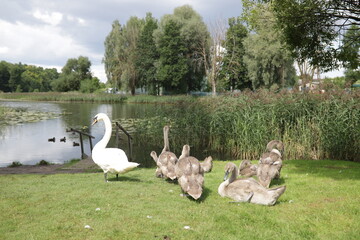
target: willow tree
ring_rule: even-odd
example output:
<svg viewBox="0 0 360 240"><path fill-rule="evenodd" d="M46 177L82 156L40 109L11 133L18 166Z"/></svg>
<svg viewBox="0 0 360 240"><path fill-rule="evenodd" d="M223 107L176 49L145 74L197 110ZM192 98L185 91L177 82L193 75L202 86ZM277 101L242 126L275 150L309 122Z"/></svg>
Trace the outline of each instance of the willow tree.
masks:
<svg viewBox="0 0 360 240"><path fill-rule="evenodd" d="M247 66L248 75L252 83L252 88L258 88L262 86L269 88L274 84L277 84L283 87L287 85L293 85L295 78L294 60L288 50L287 45L283 42L281 33L276 26L274 15L269 5L270 4L258 4L252 6L250 10L245 8L245 19L250 27L251 33L244 40L245 53L244 60Z"/></svg>
<svg viewBox="0 0 360 240"><path fill-rule="evenodd" d="M203 52L204 48L208 52L210 36L206 25L203 21L201 16L188 5L185 5L174 9L174 14L163 15L159 23L159 27L154 34L156 43L158 47L161 39L163 38L165 32L165 28L176 24L179 28L179 35L178 39L184 47L184 51L181 49L181 53L173 57L186 58L187 71L182 71L185 75L182 77L186 80L184 84L187 86L178 86L181 91L184 92L196 90L200 90L204 82L205 70L205 60ZM160 58L163 51L159 48Z"/></svg>
<svg viewBox="0 0 360 240"><path fill-rule="evenodd" d="M124 52L122 49L124 40L123 37L123 28L118 20L115 20L112 25L112 29L106 38L104 43L105 49L105 53L104 57L102 61L104 64L108 82L112 85L117 88L121 88L121 83L120 79L123 72L123 66L121 63L124 58Z"/></svg>
<svg viewBox="0 0 360 240"><path fill-rule="evenodd" d="M134 96L137 85L138 75L136 66L137 50L136 51L141 28L143 24L143 20L136 17L131 17L124 26L120 25L119 21L114 21L111 32L109 34L106 38L104 45L105 45L105 55L103 59L107 76L109 82L118 87L131 92Z"/></svg>

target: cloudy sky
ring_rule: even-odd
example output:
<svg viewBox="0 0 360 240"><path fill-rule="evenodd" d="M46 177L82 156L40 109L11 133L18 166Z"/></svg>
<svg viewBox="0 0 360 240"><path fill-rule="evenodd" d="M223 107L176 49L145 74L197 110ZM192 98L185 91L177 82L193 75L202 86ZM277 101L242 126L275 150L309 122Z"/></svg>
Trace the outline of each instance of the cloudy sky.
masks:
<svg viewBox="0 0 360 240"><path fill-rule="evenodd" d="M13 63L21 62L25 64L31 64L46 67L57 67L59 72L69 58L76 58L81 55L89 58L92 63L92 72L103 81L106 81L104 67L101 63L104 53L104 41L111 29L112 22L117 19L123 24L132 16L143 18L147 12L151 12L155 18L159 19L165 14L171 14L176 7L189 3L202 17L205 22L212 22L218 19L224 19L241 15L241 0L235 0L110 0L2 0L0 4L0 59Z"/></svg>
<svg viewBox="0 0 360 240"><path fill-rule="evenodd" d="M59 72L69 58L76 58L81 55L89 58L92 63L92 72L105 83L106 79L104 67L101 63L104 53L104 41L111 29L112 22L117 19L123 24L132 16L143 18L147 12L151 12L155 18L160 19L163 15L172 13L175 8L187 4L191 5L203 18L206 23L213 23L217 20L240 16L242 11L241 0L121 0L1 0L0 7L0 59L8 62L30 64L46 67L57 67ZM340 71L334 73L328 76L341 75Z"/></svg>

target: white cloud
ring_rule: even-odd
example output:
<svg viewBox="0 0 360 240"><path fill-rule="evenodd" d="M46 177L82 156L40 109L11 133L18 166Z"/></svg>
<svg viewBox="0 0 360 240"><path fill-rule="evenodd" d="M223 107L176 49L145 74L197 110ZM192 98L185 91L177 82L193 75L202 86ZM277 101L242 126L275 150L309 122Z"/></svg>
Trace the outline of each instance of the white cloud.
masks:
<svg viewBox="0 0 360 240"><path fill-rule="evenodd" d="M92 65L91 69L94 76L98 77L100 80L100 81L105 83L107 80L106 74L105 71L104 66L103 64L99 64L97 65Z"/></svg>
<svg viewBox="0 0 360 240"><path fill-rule="evenodd" d="M104 53L104 41L111 28L112 22L117 18L123 25L132 16L145 17L147 12L152 12L153 16L159 19L165 14L171 14L175 8L189 3L206 21L221 15L225 17L237 16L241 15L241 1L235 0L229 0L224 3L217 0L173 0L169 1L157 0L150 1L138 0L106 0L102 1L68 0L57 1L37 0L6 0L0 9L0 59L13 63L18 62L46 67L51 66L61 69L69 58L75 58L81 55L89 58L92 63L92 71L101 81L106 81L104 66L100 63Z"/></svg>
<svg viewBox="0 0 360 240"><path fill-rule="evenodd" d="M9 48L7 47L0 46L0 54L4 54L9 53Z"/></svg>
<svg viewBox="0 0 360 240"><path fill-rule="evenodd" d="M85 26L87 25L85 20L83 18L71 16L72 15L67 15L66 17L68 21L77 23L78 24L81 26Z"/></svg>
<svg viewBox="0 0 360 240"><path fill-rule="evenodd" d="M46 11L40 11L38 8L32 15L36 18L43 21L44 22L51 25L55 26L61 23L62 19L63 19L63 14L62 14L58 12L52 12L50 13Z"/></svg>
<svg viewBox="0 0 360 240"><path fill-rule="evenodd" d="M80 55L89 57L91 59L95 59L100 62L103 55L95 53L78 43L71 36L67 35L58 27L50 25L34 26L25 24L21 22L11 23L1 20L0 21L0 46L0 50L2 53L2 58L11 62L16 62L20 61L26 63L35 62L51 65L57 65L61 62L65 63L68 58L72 58L80 56Z"/></svg>
<svg viewBox="0 0 360 240"><path fill-rule="evenodd" d="M344 76L344 69L342 68L340 69L334 70L329 72L323 73L321 74L321 78L332 78Z"/></svg>

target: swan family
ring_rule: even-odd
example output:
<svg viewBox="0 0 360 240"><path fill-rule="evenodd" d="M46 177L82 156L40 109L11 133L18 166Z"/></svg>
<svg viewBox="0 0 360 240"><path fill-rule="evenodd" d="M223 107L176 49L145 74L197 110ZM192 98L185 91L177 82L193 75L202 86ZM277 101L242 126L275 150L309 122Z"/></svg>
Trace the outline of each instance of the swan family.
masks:
<svg viewBox="0 0 360 240"><path fill-rule="evenodd" d="M285 192L287 186L282 186L273 188L269 188L271 180L280 178L280 173L282 166L282 156L284 152L284 146L282 142L278 140L272 140L266 145L266 150L261 156L258 164L253 164L248 160L242 161L238 169L234 163L228 162L225 167L225 172L224 181L218 186L218 194L223 197L227 197L232 199L237 202L246 202L263 205L274 205L279 197ZM211 155L201 162L195 157L190 155L190 147L187 143L183 146L181 154L178 159L174 152L170 152L169 139L169 126L164 126L163 130L164 144L162 151L159 155L153 150L150 155L156 164L155 176L170 181L177 181L184 195L197 200L201 198L204 187L204 174L210 172L213 167ZM125 173L137 167L139 164L135 162L129 162L125 153L122 149L116 148L106 148L111 137L112 129L112 125L111 121L107 115L103 113L98 113L93 119L92 126L102 120L105 126L105 132L103 137L94 147L92 151L92 160L103 170L106 183L108 173L116 174L118 180L118 174Z"/></svg>

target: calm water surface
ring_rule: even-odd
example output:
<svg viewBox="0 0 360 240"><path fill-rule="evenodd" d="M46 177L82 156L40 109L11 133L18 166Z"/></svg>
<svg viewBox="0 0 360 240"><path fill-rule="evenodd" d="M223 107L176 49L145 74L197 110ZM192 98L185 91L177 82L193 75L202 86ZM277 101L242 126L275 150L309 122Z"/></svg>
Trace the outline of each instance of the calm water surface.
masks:
<svg viewBox="0 0 360 240"><path fill-rule="evenodd" d="M95 145L102 137L105 131L103 121L91 127L91 120L97 113L102 112L107 114L112 119L116 119L123 118L127 119L136 118L144 118L154 116L154 111L160 105L144 104L107 104L85 103L56 103L34 102L22 102L0 101L0 106L5 106L15 108L24 108L27 110L60 113L66 113L55 119L44 120L39 122L5 126L0 127L0 167L4 167L16 161L29 165L35 164L42 160L45 160L51 163L63 163L72 159L81 157L81 152L80 147L74 147L73 142L79 143L79 135L65 131L70 128L80 129L94 136L93 145ZM133 149L133 155L134 161L141 163L142 166L153 166L154 164L149 155L150 151L153 150L151 146L142 146L141 149ZM84 149L86 154L90 155L90 146L88 138L84 137ZM115 147L114 136L107 147ZM121 148L128 152L127 147L127 143L124 142ZM56 142L49 142L48 139L54 137ZM66 142L59 142L62 137L66 137ZM163 143L160 143L159 151Z"/></svg>

